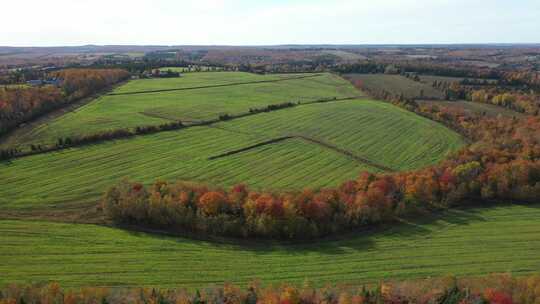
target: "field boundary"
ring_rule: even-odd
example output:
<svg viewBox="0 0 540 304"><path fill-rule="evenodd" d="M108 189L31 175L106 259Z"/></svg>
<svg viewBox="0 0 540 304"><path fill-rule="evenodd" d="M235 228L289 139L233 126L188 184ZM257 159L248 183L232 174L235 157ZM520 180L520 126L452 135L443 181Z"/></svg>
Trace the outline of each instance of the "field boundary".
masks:
<svg viewBox="0 0 540 304"><path fill-rule="evenodd" d="M9 142L11 138L16 137L22 134L32 131L34 128L47 123L52 120L74 111L86 105L100 97L108 95L107 92L110 92L119 87L129 82L129 79L115 84L91 95L72 102L65 103L65 104L44 114L29 120L26 122L22 123L17 127L1 135L0 136L0 149Z"/></svg>
<svg viewBox="0 0 540 304"><path fill-rule="evenodd" d="M200 89L215 88L233 86L245 85L265 83L270 83L302 79L319 77L323 74L317 74L315 75L300 76L294 77L290 77L282 79L266 80L247 82L239 82L235 83L223 84L212 85L192 87L180 88L162 89L156 90L138 91L119 93L110 93L106 95L110 96L133 95L140 94L144 94L175 91L193 90Z"/></svg>
<svg viewBox="0 0 540 304"><path fill-rule="evenodd" d="M143 112L137 112L140 114L149 117L153 118L157 118L166 120L171 121L178 121L178 120L162 115L160 115L156 113L152 113L145 111L141 111ZM192 121L182 120L182 122L194 122Z"/></svg>
<svg viewBox="0 0 540 304"><path fill-rule="evenodd" d="M335 97L318 99L310 101L304 102L277 104L269 105L264 108L249 109L251 111L230 115L228 114L212 119L197 121L191 121L192 123L188 125L184 125L181 120L159 117L172 122L167 124L136 127L128 129L125 128L117 129L104 133L91 134L78 138L69 138L69 144L65 140L62 145L51 145L40 146L38 150L24 151L19 150L9 157L0 159L0 162L23 157L53 152L71 148L80 147L93 144L97 144L108 141L124 139L170 131L186 129L193 127L208 126L221 122L225 122L245 117L287 109L296 107L321 103L336 102L352 100L360 100L368 96L353 96L340 98ZM138 112L143 115L147 115L146 113ZM278 106L275 108L271 107Z"/></svg>
<svg viewBox="0 0 540 304"><path fill-rule="evenodd" d="M208 160L214 160L230 156L241 153L258 148L264 146L269 145L288 140L295 139L300 139L310 143L315 144L338 153L348 157L358 162L378 169L385 172L396 172L396 170L387 166L380 164L361 156L357 155L352 152L338 147L332 144L316 139L301 135L288 135L275 138L254 144L249 146L234 150L230 151L217 155L209 157Z"/></svg>
<svg viewBox="0 0 540 304"><path fill-rule="evenodd" d="M290 105L270 110L263 108L262 109L256 108L252 108L247 112L242 112L234 114L230 114L228 119L226 121L232 120L248 116L271 112L277 111L289 108L300 106L310 105L320 103L336 102L354 100L359 100L370 97L364 95L357 95L359 96L343 97L334 97L315 99L312 100L294 103L290 103ZM220 118L203 120L199 119L177 119L167 116L149 112L148 111L138 112L138 113L149 117L162 119L172 121L174 122L179 121L189 123L191 124L187 126L191 126L204 125L210 123L210 124L223 121ZM268 104L267 107L270 106L280 105L279 103L277 104ZM287 102L284 102L280 104L287 104Z"/></svg>

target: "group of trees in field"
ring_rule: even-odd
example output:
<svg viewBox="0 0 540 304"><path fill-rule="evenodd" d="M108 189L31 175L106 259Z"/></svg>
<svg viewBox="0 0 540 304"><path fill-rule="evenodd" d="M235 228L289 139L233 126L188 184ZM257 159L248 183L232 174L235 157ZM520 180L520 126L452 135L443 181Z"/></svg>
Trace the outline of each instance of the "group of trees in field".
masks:
<svg viewBox="0 0 540 304"><path fill-rule="evenodd" d="M538 115L540 112L540 95L536 94L526 94L518 92L497 92L497 90L487 90L483 89L470 92L470 100L476 102L487 103L503 107L522 113L533 115Z"/></svg>
<svg viewBox="0 0 540 304"><path fill-rule="evenodd" d="M269 112L292 107L293 107L299 104L298 103L290 102L283 102L285 103L276 104L272 104L265 107L259 108L251 108L249 109L249 113L255 114L256 113Z"/></svg>
<svg viewBox="0 0 540 304"><path fill-rule="evenodd" d="M47 112L60 107L73 101L93 94L111 85L129 77L129 73L123 70L115 69L67 69L49 73L48 77L60 79L60 86L47 85L40 87L27 87L23 86L13 87L0 87L0 135L23 123Z"/></svg>
<svg viewBox="0 0 540 304"><path fill-rule="evenodd" d="M194 290L178 289L161 289L139 287L119 288L87 287L80 290L72 288L64 289L57 283L26 285L9 285L0 289L0 304L31 303L79 304L96 303L109 303L113 304L130 302L160 304L258 304L376 304L421 303L468 304L478 303L495 304L537 304L540 300L540 276L513 277L506 275L466 279L446 278L440 279L428 279L413 281L381 282L368 287L352 285L318 288L306 282L302 286L285 284L266 286L254 280L245 287L230 284L226 284Z"/></svg>
<svg viewBox="0 0 540 304"><path fill-rule="evenodd" d="M531 115L538 115L540 112L540 94L531 89L524 89L513 87L500 86L497 83L468 81L454 82L450 83L441 81L432 83L434 87L445 92L447 100L466 100L475 102L486 103L507 108L514 111Z"/></svg>
<svg viewBox="0 0 540 304"><path fill-rule="evenodd" d="M160 181L149 187L124 181L110 189L103 198L103 207L107 216L119 223L145 226L155 228L195 232L205 235L222 235L239 237L296 238L314 238L371 224L378 223L424 209L462 205L477 201L505 201L535 202L540 196L540 151L537 147L530 147L529 143L521 142L510 148L487 151L472 149L465 149L440 165L417 171L383 175L364 172L355 180L349 181L334 189L310 190L295 192L269 192L249 191L246 186L238 185L227 191L189 183L168 183ZM515 126L517 132L522 132L526 126ZM540 121L531 122L540 128ZM486 126L498 130L500 126Z"/></svg>
<svg viewBox="0 0 540 304"><path fill-rule="evenodd" d="M224 235L238 237L297 238L313 238L339 231L356 221L369 222L372 215L348 212L339 190L330 190L278 193L250 191L243 185L234 186L228 191L196 184L179 182L171 183L159 181L148 187L138 183L133 183L124 180L107 191L103 199L103 207L107 216L118 223L137 225L172 230L193 232L205 235ZM381 219L386 215L380 214Z"/></svg>
<svg viewBox="0 0 540 304"><path fill-rule="evenodd" d="M147 188L140 184L125 181L111 188L104 197L103 206L107 215L117 222L175 230L184 230L206 234L216 234L243 237L296 238L313 238L388 220L420 210L427 210L438 207L449 207L481 202L504 201L535 202L540 196L540 116L529 116L524 119L483 116L445 107L419 105L413 101L393 96L386 96L391 102L446 125L461 133L473 143L450 156L440 164L420 170L387 174L361 173L358 179L346 182L337 188L291 192L268 192L250 191L240 184L228 191L187 183L168 183L159 181Z"/></svg>
<svg viewBox="0 0 540 304"><path fill-rule="evenodd" d="M507 71L503 72L504 85L505 84L512 86L521 86L538 90L540 90L540 71L532 71L524 70L522 71Z"/></svg>
<svg viewBox="0 0 540 304"><path fill-rule="evenodd" d="M349 181L334 189L310 190L295 192L266 192L250 191L240 184L227 191L189 183L168 183L160 181L148 188L138 183L123 182L111 188L103 198L103 206L107 215L117 222L167 229L243 237L300 238L312 238L387 220L419 210L443 206L448 207L482 201L508 201L535 202L540 196L540 149L538 133L540 129L540 118L534 117L524 120L493 118L484 117L471 120L454 113L429 109L434 118L457 120L464 129L475 129L468 134L471 138L481 138L477 143L456 153L439 165L417 171L383 174L362 173L357 180Z"/></svg>
<svg viewBox="0 0 540 304"><path fill-rule="evenodd" d="M127 71L120 69L66 69L55 72L51 72L51 76L62 80L62 88L69 100L78 99L91 95L107 87L120 81L128 79L130 75Z"/></svg>
<svg viewBox="0 0 540 304"><path fill-rule="evenodd" d="M538 73L526 72L506 72L498 74L498 80L476 79L470 79L466 78L460 81L453 82L443 81L434 81L432 86L446 93L446 100L466 100L476 102L487 103L507 108L521 113L525 113L531 115L538 115L540 112L540 77Z"/></svg>

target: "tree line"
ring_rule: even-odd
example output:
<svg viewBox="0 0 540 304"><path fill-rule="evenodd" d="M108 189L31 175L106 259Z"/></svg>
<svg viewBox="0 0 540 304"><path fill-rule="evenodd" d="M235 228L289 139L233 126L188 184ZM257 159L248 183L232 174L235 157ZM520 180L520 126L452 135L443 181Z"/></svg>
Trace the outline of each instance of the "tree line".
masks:
<svg viewBox="0 0 540 304"><path fill-rule="evenodd" d="M526 94L518 92L503 92L495 90L487 90L484 89L480 90L471 91L469 99L472 101L491 104L503 107L522 113L533 115L538 115L540 112L540 95L534 94Z"/></svg>
<svg viewBox="0 0 540 304"><path fill-rule="evenodd" d="M44 87L26 87L4 88L0 87L0 135L6 132L24 122L38 116L42 113L50 109L56 108L64 102L64 96L62 92L59 88L52 86Z"/></svg>
<svg viewBox="0 0 540 304"><path fill-rule="evenodd" d="M60 304L115 303L188 304L298 304L387 304L404 303L471 304L475 303L496 304L534 304L540 302L540 275L515 277L508 275L499 275L476 278L464 279L449 278L401 281L402 282L384 282L367 285L327 286L319 289L306 282L301 286L283 283L272 286L265 286L255 280L243 287L227 283L221 285L194 290L180 289L164 289L127 287L123 288L87 287L81 289L71 288L62 288L60 284L54 282L46 284L23 285L11 284L0 289L0 304L33 303L55 303Z"/></svg>
<svg viewBox="0 0 540 304"><path fill-rule="evenodd" d="M176 122L171 122L158 125L142 126L138 126L132 129L124 128L104 131L86 135L76 136L71 136L58 138L54 144L30 144L30 150L22 150L19 148L14 148L0 149L0 160L8 160L17 157L26 156L55 151L75 147L102 142L104 141L128 138L138 135L146 135L164 131L177 130L186 127L180 120Z"/></svg>
<svg viewBox="0 0 540 304"><path fill-rule="evenodd" d="M23 123L33 119L39 116L77 100L91 95L111 85L128 78L130 74L124 70L116 69L67 69L49 73L47 77L60 79L59 86L48 85L39 87L27 87L23 86L13 87L0 87L0 135L7 132Z"/></svg>
<svg viewBox="0 0 540 304"><path fill-rule="evenodd" d="M499 81L493 84L484 80L472 80L464 79L463 81L450 83L441 81L432 82L432 86L444 92L447 100L464 100L490 104L506 108L514 111L531 115L538 115L540 112L540 93L536 92L528 87L523 88L514 86L509 86L506 81Z"/></svg>

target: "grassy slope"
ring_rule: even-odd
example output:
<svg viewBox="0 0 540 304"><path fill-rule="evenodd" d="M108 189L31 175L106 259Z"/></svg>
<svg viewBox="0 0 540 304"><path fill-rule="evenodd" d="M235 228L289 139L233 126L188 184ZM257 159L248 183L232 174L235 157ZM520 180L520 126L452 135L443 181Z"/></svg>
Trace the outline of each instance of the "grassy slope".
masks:
<svg viewBox="0 0 540 304"><path fill-rule="evenodd" d="M197 127L187 130L167 132L125 140L18 159L10 163L0 163L0 179L4 182L0 186L0 207L5 208L27 208L48 206L66 203L96 201L106 188L126 177L150 183L159 178L172 180L177 179L196 180L228 186L238 182L247 182L254 187L265 188L316 186L334 185L343 179L352 178L362 169L369 169L354 162L348 158L300 141L265 147L233 157L211 161L206 160L211 156L253 144L259 141L257 137L232 133L223 130Z"/></svg>
<svg viewBox="0 0 540 304"><path fill-rule="evenodd" d="M396 95L403 93L406 98L419 98L422 89L425 97L440 98L444 97L442 92L425 83L416 82L403 76L397 75L375 74L349 74L345 77L355 80L362 80L365 87L375 90L384 90Z"/></svg>
<svg viewBox="0 0 540 304"><path fill-rule="evenodd" d="M246 112L251 108L289 101L304 101L322 98L355 96L359 94L351 85L338 77L328 74L311 78L264 83L181 91L163 92L131 95L105 96L55 120L40 126L29 132L18 137L15 142L5 143L10 145L54 142L60 137L87 134L111 129L160 124L173 120L191 121L215 118L222 113L239 113ZM242 73L216 72L218 73L192 73L180 78L138 80L132 81L114 91L116 93L198 86L228 83L256 81L295 77L295 75L278 75L264 76Z"/></svg>
<svg viewBox="0 0 540 304"><path fill-rule="evenodd" d="M470 276L509 271L515 274L527 274L538 270L540 266L540 221L540 210L537 205L532 207L516 206L505 206L464 211L453 211L437 219L424 219L425 223L412 223L396 226L376 233L360 232L343 240L321 241L310 244L285 245L281 244L238 245L214 243L128 232L99 226L21 221L0 221L0 283L54 280L65 286L105 285L109 286L134 285L173 287L202 287L212 283L232 282L243 285L257 277L267 284L285 281L302 284L306 278L318 285L329 283L356 283L377 281L384 278L403 279L449 275Z"/></svg>
<svg viewBox="0 0 540 304"><path fill-rule="evenodd" d="M302 135L317 139L332 144L378 163L385 165L397 170L408 170L431 165L441 160L446 154L459 148L463 143L459 135L431 121L386 103L367 100L359 100L326 104L317 104L295 108L277 113L266 113L227 123L219 124L228 130L242 132L252 132L271 137L277 137L287 135Z"/></svg>
<svg viewBox="0 0 540 304"><path fill-rule="evenodd" d="M458 135L440 125L385 103L365 100L355 100L302 106L221 123L214 127L196 127L185 130L166 132L22 158L0 164L0 206L7 208L29 208L67 203L95 201L108 186L126 176L145 182L151 182L158 178L195 180L226 186L242 181L254 187L275 189L332 186L356 176L362 170L377 171L335 152L301 140L291 140L209 162L208 157L245 147L281 135L300 134L312 136L346 149L380 163L402 169L428 165L439 160L452 150L462 146L462 141Z"/></svg>
<svg viewBox="0 0 540 304"><path fill-rule="evenodd" d="M153 90L181 88L185 88L209 85L219 85L243 82L260 81L273 80L299 76L294 74L280 75L260 75L242 72L209 72L207 73L190 73L178 78L165 78L143 79L131 81L127 84L117 89L114 93L123 93Z"/></svg>

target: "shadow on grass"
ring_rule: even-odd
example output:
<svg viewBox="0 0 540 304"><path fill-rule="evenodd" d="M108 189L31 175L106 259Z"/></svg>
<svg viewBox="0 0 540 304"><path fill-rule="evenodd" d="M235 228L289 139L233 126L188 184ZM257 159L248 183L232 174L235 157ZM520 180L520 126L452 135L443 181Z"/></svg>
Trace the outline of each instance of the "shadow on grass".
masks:
<svg viewBox="0 0 540 304"><path fill-rule="evenodd" d="M485 222L491 220L484 214L488 210L500 207L509 207L515 205L530 208L539 209L540 205L490 203L481 205L477 204L472 204L468 207L456 209L452 209L430 213L426 212L419 215L398 219L396 221L376 226L366 227L334 236L310 240L292 240L282 241L263 239L241 239L218 237L202 237L198 235L183 233L179 235L156 230L144 230L138 229L138 231L129 230L131 234L139 236L149 236L171 240L175 240L180 243L187 242L198 242L202 245L209 246L216 249L236 250L248 251L258 255L274 254L280 252L287 255L298 256L313 253L329 255L349 254L353 251L363 251L375 248L378 239L387 237L409 239L416 241L431 238L444 231L459 226L468 225L481 222Z"/></svg>

